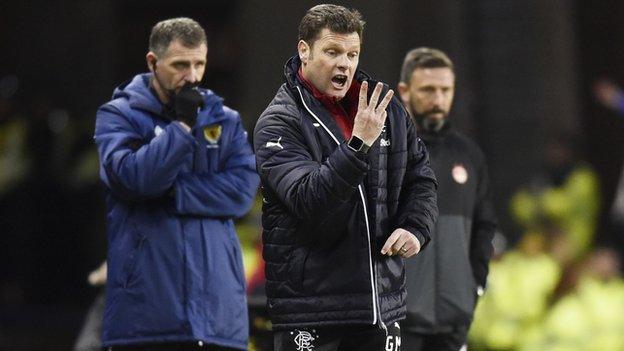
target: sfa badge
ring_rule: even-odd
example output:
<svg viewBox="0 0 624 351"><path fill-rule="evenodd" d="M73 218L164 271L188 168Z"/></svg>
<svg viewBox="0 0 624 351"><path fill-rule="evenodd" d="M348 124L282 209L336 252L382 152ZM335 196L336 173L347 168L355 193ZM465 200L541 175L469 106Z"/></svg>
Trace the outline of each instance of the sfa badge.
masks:
<svg viewBox="0 0 624 351"><path fill-rule="evenodd" d="M213 124L215 125L210 125L204 128L203 131L204 136L207 141L211 144L217 144L220 138L222 131L222 126L217 124Z"/></svg>

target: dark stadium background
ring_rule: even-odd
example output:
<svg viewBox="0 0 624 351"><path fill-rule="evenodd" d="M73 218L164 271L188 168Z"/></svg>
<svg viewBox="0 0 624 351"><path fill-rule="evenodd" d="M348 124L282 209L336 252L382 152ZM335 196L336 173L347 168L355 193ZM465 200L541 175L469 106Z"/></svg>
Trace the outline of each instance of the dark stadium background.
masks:
<svg viewBox="0 0 624 351"><path fill-rule="evenodd" d="M315 1L237 1L233 0L121 1L1 1L0 6L0 127L9 118L23 118L27 127L26 152L31 168L13 183L0 190L0 350L69 350L95 292L86 282L86 276L105 256L106 244L102 190L96 179L76 179L77 160L93 151L92 134L96 108L108 100L115 86L146 69L145 56L150 28L158 20L183 15L199 20L210 36L205 85L225 97L226 103L242 113L248 130L252 130L255 120L281 83L283 62L295 52L298 20ZM501 221L501 231L512 244L519 234L508 216L508 201L512 193L542 165L544 147L548 139L563 129L580 135L583 155L597 170L602 183L604 209L610 204L622 163L624 120L594 102L589 91L593 80L604 76L624 84L624 1L507 0L439 1L411 0L389 1L337 1L361 10L367 22L360 68L394 86L397 82L402 58L408 49L418 46L434 46L447 51L457 66L458 84L453 123L477 140L488 158L496 207ZM598 241L612 242L613 236L605 224L598 234Z"/></svg>

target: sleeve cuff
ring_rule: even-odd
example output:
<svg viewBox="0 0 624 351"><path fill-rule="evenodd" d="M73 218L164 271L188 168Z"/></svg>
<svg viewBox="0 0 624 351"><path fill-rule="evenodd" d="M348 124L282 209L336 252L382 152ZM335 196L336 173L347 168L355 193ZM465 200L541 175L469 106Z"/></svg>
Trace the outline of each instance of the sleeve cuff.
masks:
<svg viewBox="0 0 624 351"><path fill-rule="evenodd" d="M420 244L420 248L421 250L428 244L429 240L419 231L412 227L400 227L409 232L417 238Z"/></svg>
<svg viewBox="0 0 624 351"><path fill-rule="evenodd" d="M360 158L355 152L348 147L346 143L344 143L339 146L340 150L336 150L340 153L330 162L332 162L336 172L344 179L351 184L357 184L368 170L369 166L368 164L367 155L363 155L365 159Z"/></svg>

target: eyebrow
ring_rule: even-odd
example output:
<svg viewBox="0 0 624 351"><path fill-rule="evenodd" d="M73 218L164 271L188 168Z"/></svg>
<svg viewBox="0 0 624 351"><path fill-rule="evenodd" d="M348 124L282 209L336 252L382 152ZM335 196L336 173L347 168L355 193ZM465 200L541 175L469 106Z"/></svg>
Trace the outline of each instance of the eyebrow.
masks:
<svg viewBox="0 0 624 351"><path fill-rule="evenodd" d="M201 63L205 64L206 62L206 60L202 60L194 61L190 59L177 59L173 61L172 60L171 64L186 64Z"/></svg>
<svg viewBox="0 0 624 351"><path fill-rule="evenodd" d="M341 44L335 41L332 40L328 41L324 48L325 49L338 49L349 52L355 51L359 52L361 48L361 44L354 44L350 46L345 48L346 47Z"/></svg>

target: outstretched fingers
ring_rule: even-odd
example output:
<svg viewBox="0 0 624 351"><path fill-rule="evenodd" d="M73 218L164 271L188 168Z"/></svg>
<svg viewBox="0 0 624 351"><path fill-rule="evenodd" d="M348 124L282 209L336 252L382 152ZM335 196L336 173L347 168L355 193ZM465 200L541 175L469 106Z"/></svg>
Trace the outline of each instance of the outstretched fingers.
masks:
<svg viewBox="0 0 624 351"><path fill-rule="evenodd" d="M380 83L377 83L373 92L370 100L368 106L370 108L374 111L379 101L379 97L381 93L383 86L383 84L379 82Z"/></svg>
<svg viewBox="0 0 624 351"><path fill-rule="evenodd" d="M363 81L361 85L359 95L358 109L359 111L363 110L367 108L367 101L368 83L367 81Z"/></svg>
<svg viewBox="0 0 624 351"><path fill-rule="evenodd" d="M394 92L393 90L389 90L379 105L376 109L377 112L385 111L385 110L390 102L394 94Z"/></svg>

